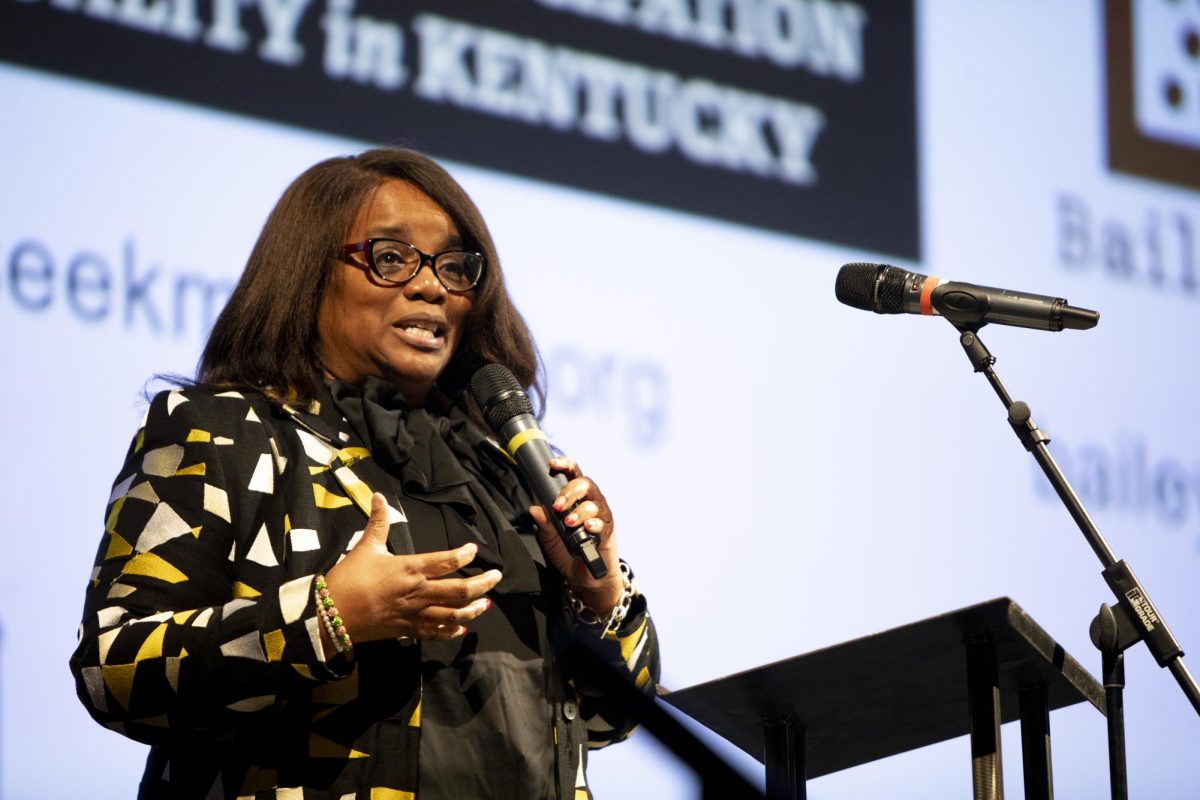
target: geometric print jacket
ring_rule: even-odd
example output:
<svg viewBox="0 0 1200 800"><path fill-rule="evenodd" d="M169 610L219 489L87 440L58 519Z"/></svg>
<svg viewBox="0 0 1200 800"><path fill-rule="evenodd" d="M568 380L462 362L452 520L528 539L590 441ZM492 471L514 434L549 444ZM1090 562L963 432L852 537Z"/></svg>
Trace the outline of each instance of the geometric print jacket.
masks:
<svg viewBox="0 0 1200 800"><path fill-rule="evenodd" d="M404 512L393 481L334 409L315 404L304 410L274 404L258 393L189 388L160 393L153 399L112 490L71 667L81 700L94 719L112 730L152 746L138 797L411 800L417 796L421 718L420 647L380 641L358 645L354 661L325 660L314 594L314 576L331 568L361 537L375 490L387 497L392 552L414 552ZM554 748L559 798L590 798L584 777L586 751L627 737L634 725L588 688L587 675L560 673L550 643L543 642L553 689L546 746ZM638 594L620 629L599 643L607 660L652 694L659 672L657 638L643 598ZM564 610L546 621L550 636L591 636ZM555 584L540 587L558 597ZM490 560L486 545L476 558Z"/></svg>

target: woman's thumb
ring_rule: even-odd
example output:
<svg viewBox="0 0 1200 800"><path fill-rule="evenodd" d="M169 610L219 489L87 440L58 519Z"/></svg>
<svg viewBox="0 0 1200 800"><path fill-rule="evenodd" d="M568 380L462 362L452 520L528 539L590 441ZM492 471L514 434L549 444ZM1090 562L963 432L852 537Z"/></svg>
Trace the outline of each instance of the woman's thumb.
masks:
<svg viewBox="0 0 1200 800"><path fill-rule="evenodd" d="M375 492L371 498L371 511L360 544L370 543L375 546L381 545L386 548L389 530L390 526L388 522L389 510L384 497L381 493Z"/></svg>

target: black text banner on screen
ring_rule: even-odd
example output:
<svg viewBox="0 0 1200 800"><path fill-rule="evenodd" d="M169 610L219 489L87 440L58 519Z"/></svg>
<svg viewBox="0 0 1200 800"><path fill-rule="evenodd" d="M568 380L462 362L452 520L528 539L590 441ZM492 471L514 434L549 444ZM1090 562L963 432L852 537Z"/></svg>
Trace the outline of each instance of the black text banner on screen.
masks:
<svg viewBox="0 0 1200 800"><path fill-rule="evenodd" d="M513 0L504 4L319 0L0 0L0 59L354 138L406 144L449 158L622 197L912 259L920 259L913 0L603 0Z"/></svg>

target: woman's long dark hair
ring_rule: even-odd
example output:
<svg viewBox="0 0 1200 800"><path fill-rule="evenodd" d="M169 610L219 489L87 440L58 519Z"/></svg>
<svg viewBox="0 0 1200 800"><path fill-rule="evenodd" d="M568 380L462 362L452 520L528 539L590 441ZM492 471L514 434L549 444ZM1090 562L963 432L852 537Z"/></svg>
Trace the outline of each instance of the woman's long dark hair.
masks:
<svg viewBox="0 0 1200 800"><path fill-rule="evenodd" d="M539 359L531 334L509 296L494 243L478 209L460 185L443 168L424 155L405 149L372 149L359 155L325 160L305 171L287 188L272 211L250 255L243 274L214 325L197 367L197 385L264 390L271 397L303 405L316 397L322 378L318 339L318 311L336 259L336 249L343 244L367 196L385 180L405 180L422 190L446 211L461 232L465 248L482 252L487 262L462 339L440 382L447 395L457 395L472 366L484 360L504 364L540 404L544 396L540 378Z"/></svg>

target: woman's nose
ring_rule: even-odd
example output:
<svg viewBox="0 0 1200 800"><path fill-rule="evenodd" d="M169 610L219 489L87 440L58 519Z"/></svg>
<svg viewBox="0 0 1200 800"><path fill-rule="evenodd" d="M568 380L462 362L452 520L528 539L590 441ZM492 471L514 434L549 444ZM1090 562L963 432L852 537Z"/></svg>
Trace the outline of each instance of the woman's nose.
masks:
<svg viewBox="0 0 1200 800"><path fill-rule="evenodd" d="M445 288L437 277L432 262L423 259L416 273L409 281L404 284L404 288L406 295L412 298L420 298L430 302L434 302L444 297L446 293Z"/></svg>

